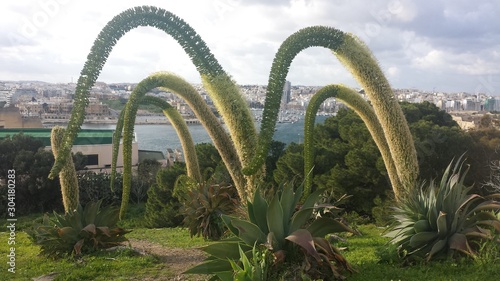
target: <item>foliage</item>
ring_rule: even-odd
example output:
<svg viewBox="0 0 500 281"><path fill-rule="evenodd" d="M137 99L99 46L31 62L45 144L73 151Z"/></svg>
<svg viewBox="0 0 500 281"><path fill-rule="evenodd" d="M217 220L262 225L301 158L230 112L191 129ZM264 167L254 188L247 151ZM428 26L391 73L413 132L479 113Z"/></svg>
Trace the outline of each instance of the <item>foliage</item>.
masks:
<svg viewBox="0 0 500 281"><path fill-rule="evenodd" d="M64 144L49 177L55 177L61 170L70 152L71 145L84 120L85 108L88 104L88 95L113 47L120 38L130 30L139 26L151 26L162 30L173 37L181 45L192 60L200 74L205 87L228 128L230 136L220 130L220 123L209 114L196 115L203 123L206 117L211 119L204 124L217 147L232 177L240 197L245 200L251 197L263 171L263 165L268 153L277 118L281 94L288 70L295 56L303 50L312 47L320 46L330 49L353 74L368 94L387 140L398 176L403 184L413 183L418 173L415 149L406 123L389 85L372 54L357 38L333 28L317 26L302 29L285 40L276 54L269 77L269 82L259 139L248 107L235 83L219 64L204 42L189 25L168 11L154 7L142 6L127 10L113 18L102 30L95 41L77 83L75 94L74 110L63 138ZM124 182L124 192L121 216L124 214L128 200L129 174L125 171ZM130 146L130 127L125 125L124 147ZM138 106L138 101L131 97L126 107L127 111ZM134 115L127 112L124 116L124 121L133 123ZM134 89L146 93L148 88L141 84ZM124 158L129 159L129 148L124 151ZM129 160L125 160L124 166L130 166ZM242 176L241 171L247 176Z"/></svg>
<svg viewBox="0 0 500 281"><path fill-rule="evenodd" d="M268 83L265 105L256 156L250 165L244 168L244 173L253 173L262 164L269 148L278 113L281 94L287 73L292 61L299 52L310 47L322 47L329 48L337 57L351 72L365 90L373 106L374 111L382 130L379 134L381 138L385 138L391 152L392 162L387 154L387 164L394 163L401 187L411 185L416 179L418 175L417 159L410 132L400 107L394 98L389 84L369 49L355 37L332 28L320 26L315 26L302 29L288 37L281 45L274 59Z"/></svg>
<svg viewBox="0 0 500 281"><path fill-rule="evenodd" d="M167 102L157 97L151 96L146 96L146 93L157 87L163 86L167 87L171 84L180 83L184 82L180 78L172 75L157 73L141 81L134 89L125 107L124 114L119 117L123 119L123 189L122 202L120 210L120 219L124 218L128 205L132 182L132 153L133 129L139 104L143 103L156 105L162 109L165 115L169 120L178 134L185 156L185 161L187 165L188 175L197 179L201 179L197 157L195 153L194 144L186 124L180 113ZM118 122L116 131L121 132L121 121ZM114 142L114 152L117 152L118 141ZM117 155L113 154L113 164L116 163Z"/></svg>
<svg viewBox="0 0 500 281"><path fill-rule="evenodd" d="M36 212L45 212L54 210L59 211L63 210L61 194L61 190L58 178L53 180L48 179L47 176L54 162L54 158L51 152L43 150L43 143L30 136L21 133L0 140L0 167L1 173L0 178L5 177L8 170L15 169L16 173L16 215L24 215ZM7 184L0 186L0 206L7 206L8 201ZM0 217L6 216L7 208L0 208Z"/></svg>
<svg viewBox="0 0 500 281"><path fill-rule="evenodd" d="M78 207L79 201L79 194L78 181L75 167L73 161L72 155L68 154L65 159L65 163L59 173L60 184L63 203L64 209L66 213L70 211L74 210ZM64 127L56 126L52 128L51 135L51 143L52 153L56 159L62 144L62 137L65 131Z"/></svg>
<svg viewBox="0 0 500 281"><path fill-rule="evenodd" d="M77 174L78 178L80 204L84 206L91 202L95 202L101 200L103 205L107 206L110 205L116 205L120 204L121 200L121 193L122 173L117 173L113 189L110 189L111 178L110 174L102 173L98 173L91 171L86 171Z"/></svg>
<svg viewBox="0 0 500 281"><path fill-rule="evenodd" d="M40 246L34 244L25 232L17 232L16 239L16 269L14 274L7 272L2 274L2 281L8 281L31 280L40 276L44 275L46 279L59 280L97 281L116 280L122 280L125 278L146 280L161 276L175 277L170 269L166 268L163 263L159 262L158 258L151 255L145 256L141 256L135 251L131 249L127 249L112 251L102 251L96 252L91 255L82 256L77 259L70 258L54 259L50 259L40 254ZM0 243L0 252L4 253L8 253L10 245L6 243ZM2 240L7 239L8 232L0 232L0 237Z"/></svg>
<svg viewBox="0 0 500 281"><path fill-rule="evenodd" d="M191 188L185 193L180 196L180 200L182 204L180 212L184 217L183 223L190 231L191 237L200 235L204 238L210 240L219 240L224 234L226 228L222 219L222 215L226 215L234 213L239 202L236 190L232 185L220 185L209 182L195 184L197 185Z"/></svg>
<svg viewBox="0 0 500 281"><path fill-rule="evenodd" d="M187 172L183 163L176 162L172 167L169 167L159 170L156 176L156 184L153 184L148 191L148 198L146 204L146 211L144 217L145 226L150 228L173 227L179 226L182 223L183 217L180 213L181 204L177 198L173 196L174 184L179 176Z"/></svg>
<svg viewBox="0 0 500 281"><path fill-rule="evenodd" d="M494 178L498 173L495 172L495 167L500 161L500 151L497 150L500 145L500 130L496 129L475 129L467 132L473 140L473 144L468 149L468 159L471 165L471 171L468 182L478 184L478 187L486 185L485 188L477 190L478 193L483 194L487 193L492 190L490 188L495 186L500 186L500 184L495 184ZM493 183L493 186L489 185L487 183Z"/></svg>
<svg viewBox="0 0 500 281"><path fill-rule="evenodd" d="M306 113L304 128L304 133L305 137L304 144L304 173L306 176L306 196L312 188L313 180L314 142L313 144L315 117L319 107L324 100L331 97L335 97L344 102L347 106L355 111L364 122L379 150L381 154L396 198L400 196L400 192L405 189L401 185L390 151L381 126L371 106L355 91L346 87L335 85L330 85L322 88L314 95L309 104Z"/></svg>
<svg viewBox="0 0 500 281"><path fill-rule="evenodd" d="M314 182L317 187L333 191L335 197L339 197L344 194L353 195L343 205L347 212L355 212L362 216L371 214L371 210L375 206L373 200L377 195L384 201L386 192L390 188L380 152L365 125L358 115L354 112L349 110L339 110L336 117L327 119L323 125L318 125L315 132L317 156L314 163L316 174Z"/></svg>
<svg viewBox="0 0 500 281"><path fill-rule="evenodd" d="M147 193L150 187L155 183L156 179L156 175L161 167L161 163L155 160L151 159L145 159L139 163L137 170L137 183L131 187L131 192L137 203L145 202L147 198Z"/></svg>
<svg viewBox="0 0 500 281"><path fill-rule="evenodd" d="M396 205L396 203L391 194L386 193L385 201L380 196L376 196L373 201L375 206L372 209L372 216L374 220L376 225L383 227L390 225L393 221L392 215L393 215L392 211L392 207Z"/></svg>
<svg viewBox="0 0 500 281"><path fill-rule="evenodd" d="M474 257L477 253L475 247L476 241L495 240L495 233L500 234L500 220L492 213L500 211L500 202L494 200L500 198L500 193L494 194L484 197L477 194L468 194L472 187L465 187L464 180L467 171L462 171L463 162L459 159L451 171L452 162L444 173L439 186L435 186L434 181L430 182L428 188L424 190L424 186L412 190L404 199L399 207L395 209L396 224L391 229L387 236L392 238L391 242L399 246L399 251L405 259L424 259L428 260L447 254L452 255L458 252Z"/></svg>
<svg viewBox="0 0 500 281"><path fill-rule="evenodd" d="M272 256L267 248L260 246L261 247L254 246L252 249L250 260L244 252L239 245L238 247L240 258L238 263L229 259L233 272L228 280L249 281L263 281L267 280L268 272L269 267L272 262Z"/></svg>
<svg viewBox="0 0 500 281"><path fill-rule="evenodd" d="M277 160L276 164L276 168L273 172L273 178L276 183L285 182L292 179L296 182L303 182L305 177L303 168L304 166L303 148L303 144L290 143L285 149L282 156Z"/></svg>
<svg viewBox="0 0 500 281"><path fill-rule="evenodd" d="M50 219L46 214L41 225L36 225L28 232L33 242L41 246L41 253L51 257L60 257L69 254L73 254L77 256L90 252L115 246L127 240L124 236L128 231L115 226L118 221L118 209L114 207L101 208L101 201L88 203L83 209L80 204L76 210L71 210L63 215L60 215L54 212L54 219Z"/></svg>
<svg viewBox="0 0 500 281"><path fill-rule="evenodd" d="M35 276L45 275L49 272L57 272L56 280L67 280L98 281L130 279L135 280L148 280L161 279L174 280L178 279L195 280L203 280L195 277L185 276L180 277L171 267L156 256L151 255L141 256L131 250L115 251L100 251L76 260L72 259L61 259L53 260L39 255L40 247L32 243L25 232L19 231L16 236L16 274L2 274L2 280L30 280ZM342 253L356 269L358 273L349 276L347 280L358 281L387 280L455 280L459 281L480 280L489 280L500 271L500 264L498 260L499 251L494 252L492 247L491 257L480 257L472 262L468 260L450 261L401 267L399 262L381 262L381 257L377 254L379 250L387 249L387 239L381 236L381 229L372 225L364 225L359 228L363 235L349 237L347 243L341 242L340 246L349 248ZM170 247L186 249L194 249L214 243L205 241L201 238L190 238L186 229L179 228L147 229L141 228L127 234L127 238L147 241L165 247ZM11 246L6 243L0 243L0 253L8 253ZM0 241L8 241L9 233L0 231ZM18 222L30 219L23 217L18 217ZM171 253L167 252L169 258ZM251 263L253 258L249 257Z"/></svg>
<svg viewBox="0 0 500 281"><path fill-rule="evenodd" d="M301 207L297 209L297 205L302 195L302 186L295 193L291 184L283 187L280 193L276 194L269 203L263 198L259 190L255 193L253 201L247 203L247 210L248 220L227 216L223 216L224 221L231 232L235 235L237 239L229 239L203 248L204 251L211 255L205 262L187 271L187 273L214 274L221 276L227 276L233 269L228 259L235 262L241 258L240 247L246 252L251 250L256 245L265 245L272 253L274 257L273 271L276 278L290 267L303 267L303 273L313 278L332 278L336 279L341 277L340 272L344 270L352 271L351 267L338 251L323 237L328 233L352 231L349 227L335 219L324 217L313 220L307 227L303 228L309 221L314 210L314 205L323 190L318 190L307 197Z"/></svg>

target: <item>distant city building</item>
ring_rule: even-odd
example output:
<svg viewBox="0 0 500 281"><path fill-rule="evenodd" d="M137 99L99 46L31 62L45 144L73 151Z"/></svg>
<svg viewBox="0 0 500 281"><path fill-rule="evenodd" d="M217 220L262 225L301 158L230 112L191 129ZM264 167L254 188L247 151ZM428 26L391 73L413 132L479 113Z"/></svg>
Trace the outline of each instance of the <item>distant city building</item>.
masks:
<svg viewBox="0 0 500 281"><path fill-rule="evenodd" d="M78 134L73 144L72 149L73 153L81 152L87 159L86 168L99 171L110 171L112 160L112 150L113 130L82 129ZM34 128L26 129L18 128L16 129L0 129L0 139L1 139L21 133L35 138L36 139L41 140L46 150L51 150L51 142L50 137L52 128ZM138 144L135 135L132 144L132 165L136 166L139 162L139 155ZM122 152L123 146L121 143L120 145L117 163L117 167L121 169L123 166L123 154Z"/></svg>
<svg viewBox="0 0 500 281"><path fill-rule="evenodd" d="M286 81L284 86L283 91L281 102L281 107L282 109L286 109L287 104L291 101L291 83L290 81Z"/></svg>

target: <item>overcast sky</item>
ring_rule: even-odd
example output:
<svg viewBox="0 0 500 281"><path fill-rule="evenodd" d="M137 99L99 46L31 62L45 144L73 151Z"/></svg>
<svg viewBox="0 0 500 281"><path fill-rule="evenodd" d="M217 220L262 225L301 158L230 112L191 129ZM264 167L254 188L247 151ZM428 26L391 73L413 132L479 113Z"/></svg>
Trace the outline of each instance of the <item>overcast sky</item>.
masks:
<svg viewBox="0 0 500 281"><path fill-rule="evenodd" d="M95 38L108 21L127 8L139 5L153 5L169 10L185 20L196 30L228 73L240 84L266 84L273 58L279 46L289 35L302 28L314 25L327 25L355 34L368 44L394 88L415 88L432 91L482 93L500 96L500 1L440 0L415 1L403 0L373 1L353 0L207 0L142 0L102 1L50 0L0 1L0 80L38 80L50 82L67 82L76 81ZM199 83L199 75L188 57L171 37L151 27L134 29L120 40L113 50L98 80L106 82L138 82L153 72L163 70L175 72L190 82ZM312 48L300 53L292 65L287 79L294 85L321 85L340 83L355 87L359 86L328 49Z"/></svg>

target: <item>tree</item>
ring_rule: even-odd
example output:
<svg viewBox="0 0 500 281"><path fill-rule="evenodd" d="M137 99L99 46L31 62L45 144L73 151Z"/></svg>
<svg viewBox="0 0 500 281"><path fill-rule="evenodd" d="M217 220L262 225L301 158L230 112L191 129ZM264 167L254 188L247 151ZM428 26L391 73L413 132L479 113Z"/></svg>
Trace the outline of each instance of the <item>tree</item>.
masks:
<svg viewBox="0 0 500 281"><path fill-rule="evenodd" d="M161 163L155 160L151 159L145 159L139 163L137 171L137 179L136 183L131 186L131 191L134 196L137 204L141 202L147 197L147 192L151 186L155 183L156 179L156 175L161 167Z"/></svg>
<svg viewBox="0 0 500 281"><path fill-rule="evenodd" d="M16 169L16 212L20 215L29 214L33 212L46 212L54 210L58 210L62 209L61 191L59 183L59 178L52 180L48 179L47 175L54 163L54 159L51 152L43 150L43 143L35 138L21 133L0 140L0 168L2 176L7 175L7 170ZM0 200L2 206L6 206L7 185L0 187ZM0 211L1 216L5 214L6 208Z"/></svg>
<svg viewBox="0 0 500 281"><path fill-rule="evenodd" d="M181 224L183 219L179 214L181 206L178 199L173 196L173 190L178 177L187 173L184 163L176 162L173 166L159 170L156 177L156 184L152 185L148 192L148 199L146 203L145 222L146 226L151 228L162 227L175 227Z"/></svg>

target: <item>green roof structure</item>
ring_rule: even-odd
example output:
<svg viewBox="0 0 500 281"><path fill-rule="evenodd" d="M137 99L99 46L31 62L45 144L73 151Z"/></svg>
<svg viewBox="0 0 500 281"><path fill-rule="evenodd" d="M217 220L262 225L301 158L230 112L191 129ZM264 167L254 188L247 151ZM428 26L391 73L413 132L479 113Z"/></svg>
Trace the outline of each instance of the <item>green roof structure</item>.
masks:
<svg viewBox="0 0 500 281"><path fill-rule="evenodd" d="M87 145L108 144L112 144L113 134L114 130L87 129L82 129L79 133L73 144L74 145ZM0 139L3 139L9 136L11 137L17 134L22 133L33 137L42 141L45 146L49 146L52 144L50 142L51 128L13 128L11 129L0 129Z"/></svg>

